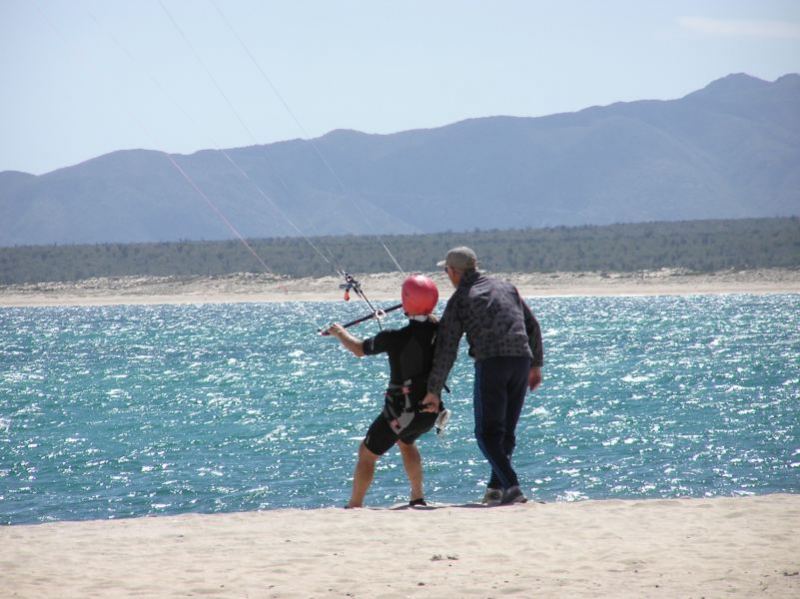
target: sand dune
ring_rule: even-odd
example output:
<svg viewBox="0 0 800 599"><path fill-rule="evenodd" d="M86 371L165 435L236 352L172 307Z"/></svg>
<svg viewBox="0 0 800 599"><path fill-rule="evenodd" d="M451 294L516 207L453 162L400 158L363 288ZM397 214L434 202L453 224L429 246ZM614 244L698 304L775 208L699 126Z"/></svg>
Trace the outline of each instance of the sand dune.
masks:
<svg viewBox="0 0 800 599"><path fill-rule="evenodd" d="M800 597L800 494L756 497L528 504L487 509L457 507L393 510L283 510L217 515L191 515L107 521L72 522L0 528L0 563L3 597L361 597L365 598L420 597Z"/></svg>

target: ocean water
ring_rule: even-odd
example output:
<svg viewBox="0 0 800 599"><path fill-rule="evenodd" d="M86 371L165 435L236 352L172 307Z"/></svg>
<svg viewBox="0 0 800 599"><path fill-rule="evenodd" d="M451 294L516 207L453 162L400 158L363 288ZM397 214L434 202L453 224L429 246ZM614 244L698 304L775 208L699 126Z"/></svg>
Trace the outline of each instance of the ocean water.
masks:
<svg viewBox="0 0 800 599"><path fill-rule="evenodd" d="M353 318L363 306L343 303L313 303L31 308L0 308L0 523L11 524L185 513L338 506L347 502L358 443L380 407L388 370L384 357L356 359L331 339L317 336L315 323ZM527 494L542 501L719 496L800 491L800 294L669 297L536 298L529 300L543 327L546 355L543 387L528 397L519 426L515 463ZM445 400L454 415L443 437L429 433L419 442L425 465L427 498L439 502L464 502L481 497L489 470L474 441L471 397L472 367L464 343ZM395 449L381 459L367 502L386 507L407 498L407 486L399 455ZM374 322L354 330L363 337L377 332ZM388 318L385 326L403 326L402 316Z"/></svg>

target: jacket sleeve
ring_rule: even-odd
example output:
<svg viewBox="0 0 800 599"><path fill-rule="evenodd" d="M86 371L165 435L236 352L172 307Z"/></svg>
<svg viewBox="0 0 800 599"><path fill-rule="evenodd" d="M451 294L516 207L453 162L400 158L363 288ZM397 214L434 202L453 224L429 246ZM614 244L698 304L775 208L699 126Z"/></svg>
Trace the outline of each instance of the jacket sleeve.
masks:
<svg viewBox="0 0 800 599"><path fill-rule="evenodd" d="M543 366L543 345L540 325L525 301L518 293L523 311L526 331L528 335L529 343L533 357L532 366L537 367Z"/></svg>
<svg viewBox="0 0 800 599"><path fill-rule="evenodd" d="M463 333L463 325L459 316L456 304L458 300L455 293L448 302L438 327L433 364L428 380L427 391L439 396L457 356L459 343Z"/></svg>

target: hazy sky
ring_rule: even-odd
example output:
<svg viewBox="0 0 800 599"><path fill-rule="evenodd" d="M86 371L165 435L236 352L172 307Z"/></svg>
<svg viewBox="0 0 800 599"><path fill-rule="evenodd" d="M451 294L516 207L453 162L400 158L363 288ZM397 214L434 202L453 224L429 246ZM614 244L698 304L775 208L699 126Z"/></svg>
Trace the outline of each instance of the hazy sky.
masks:
<svg viewBox="0 0 800 599"><path fill-rule="evenodd" d="M234 147L323 134L338 127L378 133L439 126L472 117L496 115L538 116L627 100L678 98L726 74L741 71L770 81L788 72L800 72L800 4L797 0L627 1L315 0L256 1L251 0L0 0L0 171L13 169L39 174L118 149L147 148L187 153L203 148Z"/></svg>

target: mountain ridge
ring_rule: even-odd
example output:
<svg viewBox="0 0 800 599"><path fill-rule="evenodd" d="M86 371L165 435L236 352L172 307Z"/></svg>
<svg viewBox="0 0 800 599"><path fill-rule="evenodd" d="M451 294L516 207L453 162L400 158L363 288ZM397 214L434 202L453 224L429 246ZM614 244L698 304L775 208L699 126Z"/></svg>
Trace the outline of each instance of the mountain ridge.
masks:
<svg viewBox="0 0 800 599"><path fill-rule="evenodd" d="M224 150L248 174L245 179L218 149L170 155L243 235L250 237L295 236L299 232L287 222L291 219L305 235L424 232L529 226L551 226L694 219L790 216L800 214L800 74L787 74L770 83L745 74L731 74L679 99L622 102L540 117L493 116L468 119L439 127L377 135L339 128L313 140L296 139ZM37 176L13 171L0 172L0 245L229 239L233 235L158 150L119 150Z"/></svg>

